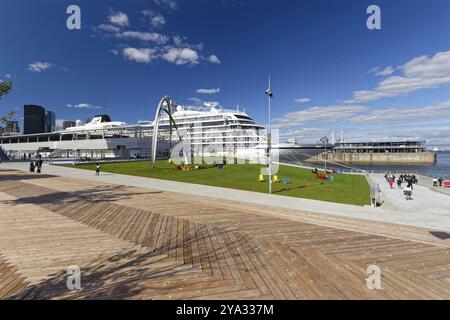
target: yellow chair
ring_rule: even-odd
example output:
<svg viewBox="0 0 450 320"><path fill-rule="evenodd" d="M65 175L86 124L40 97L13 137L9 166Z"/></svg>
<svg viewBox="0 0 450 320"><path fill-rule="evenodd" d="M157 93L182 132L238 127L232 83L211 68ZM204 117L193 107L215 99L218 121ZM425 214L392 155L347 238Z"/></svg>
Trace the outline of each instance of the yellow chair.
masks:
<svg viewBox="0 0 450 320"><path fill-rule="evenodd" d="M265 180L263 175L261 173L258 178L259 183L260 182L264 182Z"/></svg>
<svg viewBox="0 0 450 320"><path fill-rule="evenodd" d="M272 181L276 183L279 183L280 182L277 175L273 175L272 177Z"/></svg>

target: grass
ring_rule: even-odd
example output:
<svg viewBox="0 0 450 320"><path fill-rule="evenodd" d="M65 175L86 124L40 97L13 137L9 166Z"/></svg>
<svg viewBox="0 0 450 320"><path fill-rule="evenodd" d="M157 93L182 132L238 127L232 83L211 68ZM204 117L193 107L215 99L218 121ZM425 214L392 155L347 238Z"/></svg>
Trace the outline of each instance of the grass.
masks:
<svg viewBox="0 0 450 320"><path fill-rule="evenodd" d="M258 182L261 165L248 164L228 165L222 170L215 168L209 168L186 171L180 170L166 161L158 161L153 169L149 161L141 161L137 162L109 163L102 163L100 169L104 172L184 182L266 193L268 192L268 182ZM311 199L346 204L363 206L370 203L369 197L370 189L367 181L363 175L340 175L334 174L334 182L328 182L317 179L311 170L281 165L278 174L280 181L286 176L292 183L286 186L282 182L273 184L273 193L279 195ZM95 170L95 164L81 164L74 167L90 170Z"/></svg>

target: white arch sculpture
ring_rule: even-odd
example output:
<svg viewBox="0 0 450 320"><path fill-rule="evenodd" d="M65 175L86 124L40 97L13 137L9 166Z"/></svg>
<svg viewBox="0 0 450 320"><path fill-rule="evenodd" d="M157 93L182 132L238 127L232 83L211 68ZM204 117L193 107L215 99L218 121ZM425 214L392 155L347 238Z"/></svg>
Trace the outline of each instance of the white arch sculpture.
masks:
<svg viewBox="0 0 450 320"><path fill-rule="evenodd" d="M152 165L154 165L156 161L157 145L157 139L159 127L159 123L161 115L161 110L167 113L170 119L169 124L169 153L173 152L172 151L172 125L176 129L179 140L182 141L176 124L172 116L172 106L170 98L168 96L164 96L160 101L157 108L154 121L153 137L152 142Z"/></svg>

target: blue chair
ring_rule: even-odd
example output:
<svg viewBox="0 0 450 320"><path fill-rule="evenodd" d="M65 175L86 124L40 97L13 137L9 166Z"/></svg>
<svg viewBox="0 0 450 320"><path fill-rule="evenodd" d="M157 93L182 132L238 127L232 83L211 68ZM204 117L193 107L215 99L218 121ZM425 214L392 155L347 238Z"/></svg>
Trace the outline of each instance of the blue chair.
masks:
<svg viewBox="0 0 450 320"><path fill-rule="evenodd" d="M283 177L283 184L286 185L290 185L291 183L291 181L285 177Z"/></svg>

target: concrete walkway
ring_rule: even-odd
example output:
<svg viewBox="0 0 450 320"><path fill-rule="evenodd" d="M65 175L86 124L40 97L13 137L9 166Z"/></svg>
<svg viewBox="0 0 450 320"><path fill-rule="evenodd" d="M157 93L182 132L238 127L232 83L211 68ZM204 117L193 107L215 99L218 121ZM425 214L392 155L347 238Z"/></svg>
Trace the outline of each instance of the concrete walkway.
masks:
<svg viewBox="0 0 450 320"><path fill-rule="evenodd" d="M228 200L294 210L370 220L375 221L426 228L445 231L450 231L450 207L445 206L447 211L434 208L430 211L413 210L409 203L402 206L398 205L399 210L389 210L381 208L361 207L304 199L239 190L207 186L171 181L108 173L102 173L100 177L95 176L93 171L64 167L45 165L42 173L65 177L97 181L112 184L116 184L178 193L211 198ZM11 162L0 164L0 168L4 168L28 171L28 163L16 163ZM438 202L433 194L416 194L419 198L431 197L426 203L441 203L441 197ZM445 196L447 201L450 205L450 197L442 194L435 194L440 197ZM394 196L392 203L399 203Z"/></svg>
<svg viewBox="0 0 450 320"><path fill-rule="evenodd" d="M403 211L414 212L425 215L438 215L446 217L450 217L450 196L445 194L436 192L429 188L421 185L414 185L412 200L406 200L403 192L406 186L404 183L402 189L399 189L395 183L392 190L391 189L382 174L371 174L371 180L380 185L381 190L389 201L397 211Z"/></svg>
<svg viewBox="0 0 450 320"><path fill-rule="evenodd" d="M436 192L438 192L450 195L450 188L443 187L433 187L433 179L425 176L420 175L416 175L419 182L419 185L426 187Z"/></svg>

